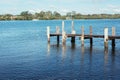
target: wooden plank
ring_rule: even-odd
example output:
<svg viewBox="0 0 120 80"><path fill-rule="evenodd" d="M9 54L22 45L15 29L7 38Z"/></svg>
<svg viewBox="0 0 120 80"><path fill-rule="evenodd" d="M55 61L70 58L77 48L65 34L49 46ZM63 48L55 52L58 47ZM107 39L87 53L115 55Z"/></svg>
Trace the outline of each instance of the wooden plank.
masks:
<svg viewBox="0 0 120 80"><path fill-rule="evenodd" d="M94 38L104 38L104 35L88 35L90 34L86 35L88 34L84 35L84 37L88 37L92 36ZM108 35L108 38L109 40L114 39L120 39L120 36L112 36ZM65 34L69 37L78 36L82 36L82 34ZM51 32L50 36L59 36L57 35L62 36L61 32L60 34L52 33Z"/></svg>

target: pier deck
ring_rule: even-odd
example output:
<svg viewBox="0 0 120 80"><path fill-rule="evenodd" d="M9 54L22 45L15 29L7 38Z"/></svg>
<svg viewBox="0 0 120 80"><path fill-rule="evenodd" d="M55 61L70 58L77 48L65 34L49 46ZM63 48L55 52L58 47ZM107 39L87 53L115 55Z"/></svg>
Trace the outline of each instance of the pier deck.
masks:
<svg viewBox="0 0 120 80"><path fill-rule="evenodd" d="M76 37L80 37L82 47L84 45L84 41L85 39L89 39L90 41L90 46L92 46L93 42L93 38L103 38L104 40L104 46L105 48L108 47L108 40L111 40L112 42L112 47L115 47L115 41L116 39L120 39L120 36L116 35L115 34L115 27L112 27L112 35L108 35L108 28L104 28L104 35L102 35L92 34L92 27L91 25L89 31L90 33L89 34L85 34L84 32L84 28L82 25L81 30L81 34L76 34L76 31L74 29L74 25L73 24L75 23L72 22L72 29L71 34L67 34L64 29L64 20L62 23L62 33L60 33L60 31L59 27L56 27L56 33L50 33L50 27L47 27L47 34L48 42L50 42L50 37L52 37L56 36L57 37L57 41L58 45L60 40L59 39L60 35L62 38L62 43L65 44L66 43L66 39L69 38L71 38L71 43L74 44L75 43L75 39Z"/></svg>
<svg viewBox="0 0 120 80"><path fill-rule="evenodd" d="M86 34L88 35L84 35L85 38L104 38L104 35L92 35ZM67 37L78 37L76 36L80 37L83 35L81 34L66 34ZM114 39L120 39L120 36L116 36L108 35L108 38L109 40ZM52 37L53 36L62 36L62 34L59 34L53 33L49 35Z"/></svg>

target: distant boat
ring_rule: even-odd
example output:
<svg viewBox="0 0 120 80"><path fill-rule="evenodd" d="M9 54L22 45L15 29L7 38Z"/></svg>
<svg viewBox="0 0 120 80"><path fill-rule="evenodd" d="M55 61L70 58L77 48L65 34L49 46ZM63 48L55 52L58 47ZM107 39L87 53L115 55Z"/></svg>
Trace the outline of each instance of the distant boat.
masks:
<svg viewBox="0 0 120 80"><path fill-rule="evenodd" d="M38 21L40 19L32 19L32 21Z"/></svg>

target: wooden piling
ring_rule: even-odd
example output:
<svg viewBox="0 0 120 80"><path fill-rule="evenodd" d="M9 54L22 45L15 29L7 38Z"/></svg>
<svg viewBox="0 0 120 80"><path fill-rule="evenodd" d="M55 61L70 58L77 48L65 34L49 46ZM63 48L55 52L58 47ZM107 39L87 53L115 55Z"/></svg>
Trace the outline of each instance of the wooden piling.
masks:
<svg viewBox="0 0 120 80"><path fill-rule="evenodd" d="M72 28L71 33L72 34L76 34L75 30L74 29L74 21L72 19L72 25L71 30ZM74 44L75 44L75 36L71 37L71 43Z"/></svg>
<svg viewBox="0 0 120 80"><path fill-rule="evenodd" d="M74 44L75 44L75 37L71 37L71 43Z"/></svg>
<svg viewBox="0 0 120 80"><path fill-rule="evenodd" d="M81 36L81 46L84 46L84 26L81 27L81 33L82 31Z"/></svg>
<svg viewBox="0 0 120 80"><path fill-rule="evenodd" d="M62 21L62 32L64 32L64 21Z"/></svg>
<svg viewBox="0 0 120 80"><path fill-rule="evenodd" d="M108 46L108 28L105 28L104 31L104 47L107 48Z"/></svg>
<svg viewBox="0 0 120 80"><path fill-rule="evenodd" d="M115 27L112 27L112 36L115 36ZM115 47L115 39L112 39L112 48Z"/></svg>
<svg viewBox="0 0 120 80"><path fill-rule="evenodd" d="M66 43L66 37L67 39L66 32L64 30L62 33L62 42L64 46Z"/></svg>
<svg viewBox="0 0 120 80"><path fill-rule="evenodd" d="M59 34L57 37L57 44L59 44Z"/></svg>
<svg viewBox="0 0 120 80"><path fill-rule="evenodd" d="M48 25L47 30L47 37L49 43L50 41L50 27Z"/></svg>
<svg viewBox="0 0 120 80"><path fill-rule="evenodd" d="M74 21L72 20L71 26L72 24L71 29L71 33L74 34Z"/></svg>
<svg viewBox="0 0 120 80"><path fill-rule="evenodd" d="M92 32L92 26L90 26L90 46L94 45L93 44Z"/></svg>
<svg viewBox="0 0 120 80"><path fill-rule="evenodd" d="M62 42L64 46L66 43L66 37L67 39L66 32L64 30L64 21L62 21Z"/></svg>
<svg viewBox="0 0 120 80"><path fill-rule="evenodd" d="M72 31L71 29L72 34L76 34L76 31L74 29L74 21L72 19Z"/></svg>
<svg viewBox="0 0 120 80"><path fill-rule="evenodd" d="M56 30L56 34L59 34L60 33L60 29L57 25ZM57 44L59 44L59 35L57 35Z"/></svg>
<svg viewBox="0 0 120 80"><path fill-rule="evenodd" d="M59 34L60 33L60 29L57 25L56 30L56 34Z"/></svg>

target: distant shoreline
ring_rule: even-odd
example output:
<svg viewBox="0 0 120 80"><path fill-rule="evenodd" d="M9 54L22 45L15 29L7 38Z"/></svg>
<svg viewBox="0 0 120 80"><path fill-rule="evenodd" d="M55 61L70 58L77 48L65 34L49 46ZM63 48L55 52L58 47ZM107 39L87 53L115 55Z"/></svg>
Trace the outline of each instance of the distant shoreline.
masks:
<svg viewBox="0 0 120 80"><path fill-rule="evenodd" d="M108 19L110 18L106 19L108 18L104 19L48 19L50 20L54 20L52 21L57 20L64 20L68 21L75 20L119 20L120 18ZM40 21L45 21L43 20L47 21L49 20L44 20L46 19L42 20L44 19L40 20L0 20L1 21L35 21L33 22Z"/></svg>
<svg viewBox="0 0 120 80"><path fill-rule="evenodd" d="M60 13L56 11L52 12L53 11L45 11L37 12L33 14L28 11L25 11L21 12L21 13L17 15L7 14L0 15L0 21L3 20L31 20L35 21L40 20L69 20L74 19L74 20L78 19L76 20L80 19L78 20L85 19L83 20L96 19L120 19L120 14L84 14L78 13L74 11L70 12L68 12L64 15L63 15Z"/></svg>

